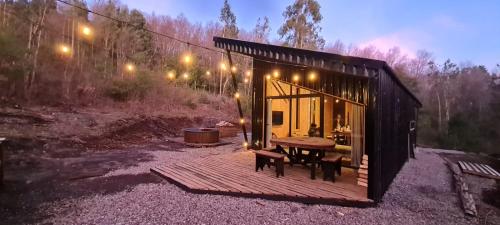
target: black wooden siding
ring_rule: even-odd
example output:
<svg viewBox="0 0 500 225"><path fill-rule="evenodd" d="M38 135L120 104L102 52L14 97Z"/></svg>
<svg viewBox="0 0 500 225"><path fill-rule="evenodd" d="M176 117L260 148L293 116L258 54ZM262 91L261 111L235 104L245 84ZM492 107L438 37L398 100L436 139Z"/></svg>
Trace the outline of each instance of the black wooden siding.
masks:
<svg viewBox="0 0 500 225"><path fill-rule="evenodd" d="M409 143L408 137L410 120L417 121L416 109L421 105L401 87L397 80L390 76L386 70L381 69L377 77L373 81L378 83L378 92L373 94L378 97L375 101L374 105L376 112L373 112L373 119L375 123L375 127L372 133L374 140L373 146L376 146L372 152L373 161L369 158L369 166L372 170L373 179L376 179L374 188L378 189L373 192L370 197L375 200L380 200L385 192L389 187L395 177L409 157L408 152L408 147L415 143Z"/></svg>

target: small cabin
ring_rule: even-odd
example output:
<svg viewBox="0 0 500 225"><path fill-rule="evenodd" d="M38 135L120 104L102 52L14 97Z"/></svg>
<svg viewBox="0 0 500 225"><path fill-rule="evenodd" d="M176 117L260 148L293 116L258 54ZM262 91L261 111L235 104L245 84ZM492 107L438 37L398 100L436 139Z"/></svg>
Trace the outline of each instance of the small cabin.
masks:
<svg viewBox="0 0 500 225"><path fill-rule="evenodd" d="M336 144L335 150L344 155L342 166L353 168L359 168L364 156L368 156L367 198L379 202L394 178L413 152L416 144L416 124L421 103L415 96L398 78L393 70L386 62L378 60L265 44L218 37L214 37L215 46L230 52L252 57L253 61L252 94L251 93L252 111L251 148L258 149L269 147L271 138L314 135L335 140Z"/></svg>

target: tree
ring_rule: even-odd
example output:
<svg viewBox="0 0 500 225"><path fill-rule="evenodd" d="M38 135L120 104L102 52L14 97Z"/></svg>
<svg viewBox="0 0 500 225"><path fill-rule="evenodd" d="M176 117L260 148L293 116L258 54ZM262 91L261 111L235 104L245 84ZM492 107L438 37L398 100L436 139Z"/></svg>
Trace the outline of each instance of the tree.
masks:
<svg viewBox="0 0 500 225"><path fill-rule="evenodd" d="M224 0L224 5L221 11L219 19L223 24L224 28L223 29L223 37L233 38L237 38L238 36L239 31L236 24L236 17L233 12L232 13L231 7L228 2L228 0Z"/></svg>
<svg viewBox="0 0 500 225"><path fill-rule="evenodd" d="M269 19L266 15L262 20L262 24L261 22L261 18L259 17L257 21L256 27L254 28L254 32L255 36L254 41L262 43L269 43L268 37L269 39L269 34L271 30L269 23Z"/></svg>
<svg viewBox="0 0 500 225"><path fill-rule="evenodd" d="M329 44L324 51L336 54L345 54L346 52L346 47L344 43L342 41L338 40L333 44Z"/></svg>
<svg viewBox="0 0 500 225"><path fill-rule="evenodd" d="M320 49L324 49L325 41L319 34L322 28L318 25L322 21L322 16L320 12L320 4L315 0L296 0L295 3L287 7L283 14L285 21L284 23L278 31L280 38L285 40L286 44L297 48Z"/></svg>
<svg viewBox="0 0 500 225"><path fill-rule="evenodd" d="M153 53L153 38L151 33L143 30L147 28L147 23L146 19L142 13L135 9L130 12L129 21L134 27L130 27L130 32L131 42L129 44L133 43L131 51L131 57L135 62L140 63L146 65L150 65Z"/></svg>
<svg viewBox="0 0 500 225"><path fill-rule="evenodd" d="M0 91L0 95L1 94L8 97L12 97L15 93L16 86L19 82L25 75L26 69L23 62L23 58L26 52L23 47L24 47L24 43L22 43L10 32L6 32L5 28L4 30L0 31L0 76L3 75L7 77L8 81L8 90L4 90Z"/></svg>
<svg viewBox="0 0 500 225"><path fill-rule="evenodd" d="M232 11L230 6L228 2L228 0L225 0L224 3L223 7L221 11L219 19L223 24L223 31L222 35L223 37L232 38L237 38L238 36L239 31L236 24L236 17ZM219 82L219 93L220 95L224 94L224 91L229 81L229 77L227 75L225 80L223 83L223 75L224 71L221 71ZM223 61L224 56L225 55L221 54L221 61Z"/></svg>

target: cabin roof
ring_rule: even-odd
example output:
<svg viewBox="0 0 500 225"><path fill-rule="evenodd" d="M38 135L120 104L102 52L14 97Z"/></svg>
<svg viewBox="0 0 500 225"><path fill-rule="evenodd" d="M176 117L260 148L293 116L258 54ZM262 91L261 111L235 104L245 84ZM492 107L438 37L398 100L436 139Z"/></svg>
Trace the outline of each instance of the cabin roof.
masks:
<svg viewBox="0 0 500 225"><path fill-rule="evenodd" d="M213 39L215 47L245 55L262 60L292 64L333 71L351 74L351 75L364 76L368 77L369 71L374 71L381 69L387 72L399 85L404 90L421 106L422 104L414 94L401 82L392 68L384 61L366 58L343 55L297 48L252 42L215 36Z"/></svg>

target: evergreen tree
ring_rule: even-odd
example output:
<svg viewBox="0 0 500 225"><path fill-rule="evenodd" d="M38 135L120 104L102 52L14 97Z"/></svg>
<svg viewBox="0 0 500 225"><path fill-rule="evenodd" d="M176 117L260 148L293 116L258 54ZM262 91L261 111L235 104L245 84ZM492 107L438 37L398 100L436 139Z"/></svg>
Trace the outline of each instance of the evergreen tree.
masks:
<svg viewBox="0 0 500 225"><path fill-rule="evenodd" d="M322 28L318 25L322 21L322 16L320 12L320 4L315 0L296 0L293 4L287 7L283 14L285 21L284 23L278 31L279 36L286 41L286 45L298 48L319 49L324 49L325 41L319 34Z"/></svg>
<svg viewBox="0 0 500 225"><path fill-rule="evenodd" d="M236 24L236 17L232 11L230 6L228 2L228 0L224 0L224 5L221 11L219 19L223 24L224 25L223 32L223 37L233 38L237 38L238 36L239 31Z"/></svg>
<svg viewBox="0 0 500 225"><path fill-rule="evenodd" d="M139 63L145 64L149 64L153 54L153 38L151 33L146 31L147 23L146 19L142 13L135 9L130 12L129 21L134 27L131 27L131 40L134 44L132 47L132 56L133 60Z"/></svg>

